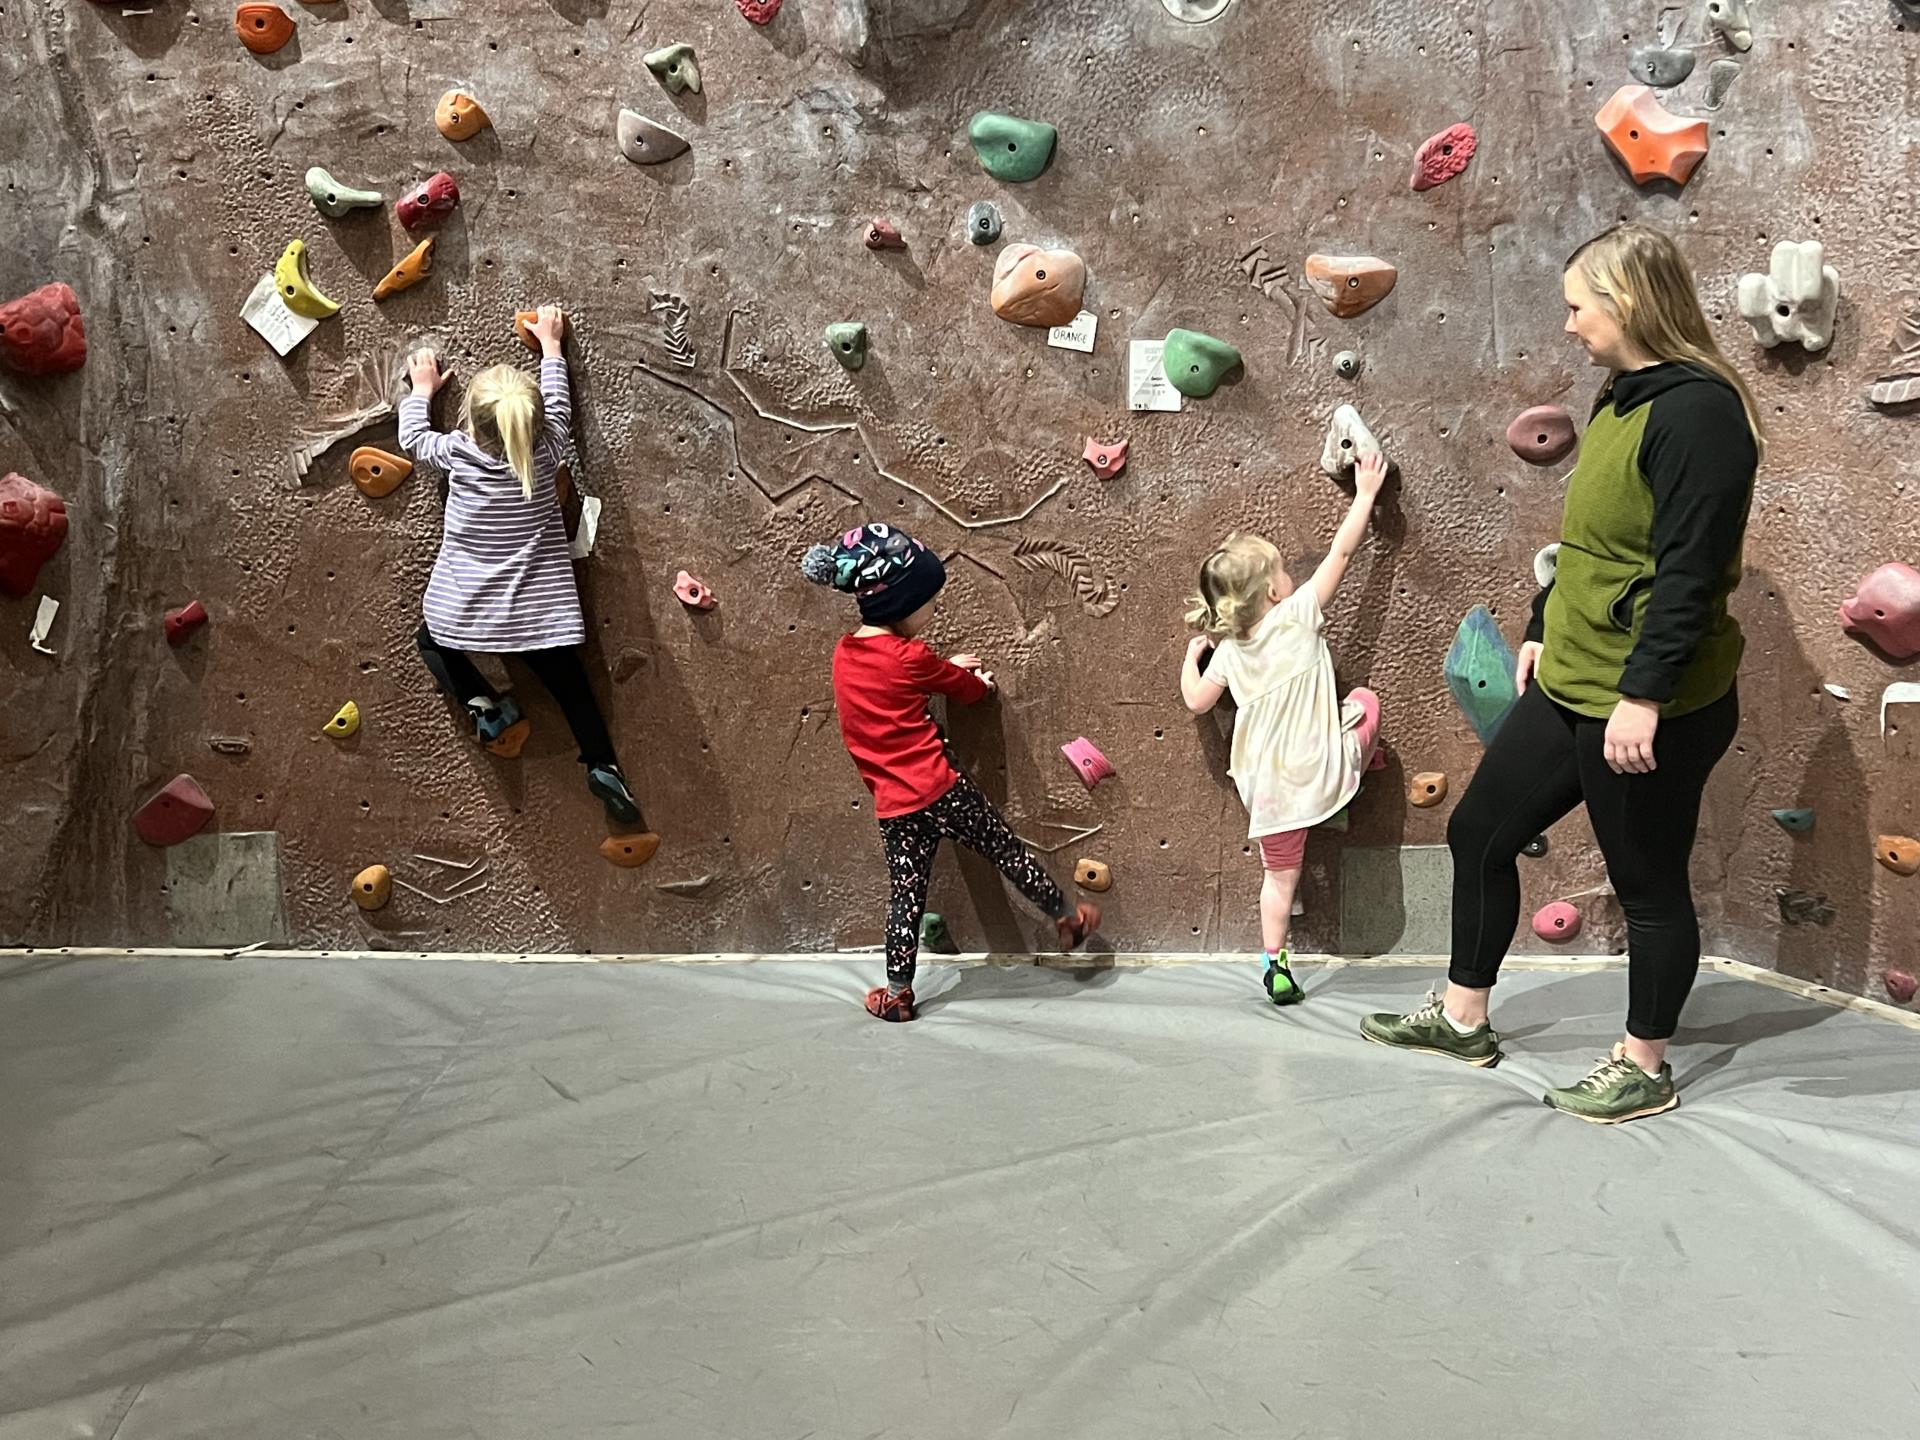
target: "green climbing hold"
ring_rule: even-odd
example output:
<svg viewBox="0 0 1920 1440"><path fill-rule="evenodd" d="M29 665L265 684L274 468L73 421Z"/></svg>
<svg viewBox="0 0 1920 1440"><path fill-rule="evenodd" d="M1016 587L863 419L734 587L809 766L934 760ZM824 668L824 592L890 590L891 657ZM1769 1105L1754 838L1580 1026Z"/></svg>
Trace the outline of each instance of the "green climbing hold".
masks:
<svg viewBox="0 0 1920 1440"><path fill-rule="evenodd" d="M701 78L695 51L691 45L679 43L646 53L642 62L655 74L670 93L677 95L689 90L698 94L701 89Z"/></svg>
<svg viewBox="0 0 1920 1440"><path fill-rule="evenodd" d="M1815 811L1809 808L1774 809L1770 812L1772 819L1784 829L1792 833L1803 834L1811 832L1815 823Z"/></svg>
<svg viewBox="0 0 1920 1440"><path fill-rule="evenodd" d="M958 948L951 936L944 918L936 912L925 912L920 922L919 943L921 949L943 954L958 954Z"/></svg>
<svg viewBox="0 0 1920 1440"><path fill-rule="evenodd" d="M1514 681L1516 661L1490 612L1483 606L1475 606L1461 622L1443 668L1450 692L1484 744L1488 743L1517 697Z"/></svg>
<svg viewBox="0 0 1920 1440"><path fill-rule="evenodd" d="M342 185L334 179L326 169L315 165L306 172L305 183L308 192L317 209L328 218L340 218L354 209L379 207L384 204L383 196L376 191L356 189Z"/></svg>
<svg viewBox="0 0 1920 1440"><path fill-rule="evenodd" d="M1320 830L1345 833L1350 830L1350 820L1351 802L1313 828Z"/></svg>
<svg viewBox="0 0 1920 1440"><path fill-rule="evenodd" d="M1241 354L1235 347L1204 333L1175 328L1166 336L1162 356L1163 369L1169 380L1183 395L1200 399L1211 395L1225 376L1242 362Z"/></svg>
<svg viewBox="0 0 1920 1440"><path fill-rule="evenodd" d="M868 344L866 327L860 322L846 322L827 325L824 336L828 347L840 364L849 371L859 371L866 361Z"/></svg>
<svg viewBox="0 0 1920 1440"><path fill-rule="evenodd" d="M1058 132L1053 125L983 110L973 116L969 128L969 137L981 165L994 178L1009 182L1032 181L1044 171L1054 150Z"/></svg>

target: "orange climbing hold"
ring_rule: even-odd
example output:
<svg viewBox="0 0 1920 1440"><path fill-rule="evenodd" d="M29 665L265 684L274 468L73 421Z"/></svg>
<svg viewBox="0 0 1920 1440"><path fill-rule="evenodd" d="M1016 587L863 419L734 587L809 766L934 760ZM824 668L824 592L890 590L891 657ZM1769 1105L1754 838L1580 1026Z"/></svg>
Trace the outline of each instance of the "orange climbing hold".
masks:
<svg viewBox="0 0 1920 1440"><path fill-rule="evenodd" d="M1613 152L1628 169L1636 185L1662 178L1683 186L1707 153L1709 128L1705 120L1680 118L1665 109L1647 85L1628 85L1618 89L1597 114L1596 123Z"/></svg>
<svg viewBox="0 0 1920 1440"><path fill-rule="evenodd" d="M1448 781L1445 774L1438 772L1421 772L1412 778L1408 794L1409 803L1418 808L1430 808L1438 805L1446 799L1448 792Z"/></svg>
<svg viewBox="0 0 1920 1440"><path fill-rule="evenodd" d="M406 256L394 265L373 289L373 299L381 300L412 287L427 278L432 269L432 253L435 237L430 236L423 240Z"/></svg>
<svg viewBox="0 0 1920 1440"><path fill-rule="evenodd" d="M371 911L382 908L390 902L392 891L392 877L389 868L384 865L374 865L359 873L352 883L352 899L362 910Z"/></svg>
<svg viewBox="0 0 1920 1440"><path fill-rule="evenodd" d="M661 843L661 837L652 831L638 834L609 836L599 847L601 855L611 863L622 868L638 868L647 864L655 855Z"/></svg>
<svg viewBox="0 0 1920 1440"><path fill-rule="evenodd" d="M1920 841L1904 836L1882 835L1876 840L1875 849L1876 857L1883 866L1899 875L1910 876L1920 871Z"/></svg>
<svg viewBox="0 0 1920 1440"><path fill-rule="evenodd" d="M238 6L235 13L235 30L243 44L255 54L270 54L282 48L295 36L297 28L295 20L274 5L262 3L246 3Z"/></svg>
<svg viewBox="0 0 1920 1440"><path fill-rule="evenodd" d="M448 90L440 99L435 110L435 123L441 134L450 140L463 141L471 138L490 126L490 119L485 111L473 97L462 90Z"/></svg>
<svg viewBox="0 0 1920 1440"><path fill-rule="evenodd" d="M539 340L534 336L530 328L538 319L538 311L531 310L516 312L514 319L514 329L516 335L528 349L538 354L541 348Z"/></svg>
<svg viewBox="0 0 1920 1440"><path fill-rule="evenodd" d="M354 450L349 459L349 472L354 484L367 497L377 499L388 495L410 476L413 467L410 460L372 446L363 446Z"/></svg>

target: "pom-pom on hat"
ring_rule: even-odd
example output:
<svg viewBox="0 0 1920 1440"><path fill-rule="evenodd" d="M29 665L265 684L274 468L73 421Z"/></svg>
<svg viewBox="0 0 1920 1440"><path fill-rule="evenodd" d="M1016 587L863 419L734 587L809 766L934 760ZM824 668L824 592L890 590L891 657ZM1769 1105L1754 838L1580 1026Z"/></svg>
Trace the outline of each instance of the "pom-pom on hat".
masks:
<svg viewBox="0 0 1920 1440"><path fill-rule="evenodd" d="M801 569L810 581L856 596L864 623L885 626L905 618L933 599L946 582L945 568L939 557L901 529L877 521L845 532L834 546L814 544L802 558Z"/></svg>

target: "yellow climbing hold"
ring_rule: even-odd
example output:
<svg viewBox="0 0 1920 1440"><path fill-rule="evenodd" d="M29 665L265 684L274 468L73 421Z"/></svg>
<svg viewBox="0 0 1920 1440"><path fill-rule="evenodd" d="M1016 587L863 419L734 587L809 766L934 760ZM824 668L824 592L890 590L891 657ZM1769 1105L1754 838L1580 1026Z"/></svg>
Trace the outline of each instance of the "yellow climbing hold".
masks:
<svg viewBox="0 0 1920 1440"><path fill-rule="evenodd" d="M340 305L315 289L310 277L306 247L303 240L295 239L289 242L274 266L274 277L281 300L296 314L315 319L327 318L339 312Z"/></svg>
<svg viewBox="0 0 1920 1440"><path fill-rule="evenodd" d="M343 739L354 735L360 727L361 717L357 704L350 700L342 706L323 728L328 735Z"/></svg>

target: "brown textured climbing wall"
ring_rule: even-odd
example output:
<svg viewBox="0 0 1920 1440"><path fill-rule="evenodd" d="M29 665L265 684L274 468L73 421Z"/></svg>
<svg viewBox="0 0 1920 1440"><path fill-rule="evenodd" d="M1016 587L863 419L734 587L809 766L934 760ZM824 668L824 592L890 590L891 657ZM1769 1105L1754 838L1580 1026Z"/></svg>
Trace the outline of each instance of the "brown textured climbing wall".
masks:
<svg viewBox="0 0 1920 1440"><path fill-rule="evenodd" d="M1580 238L1627 215L1680 234L1724 343L1755 381L1774 430L1737 604L1750 636L1742 736L1712 786L1695 869L1712 948L1860 990L1916 930L1920 886L1873 863L1873 836L1920 827L1913 761L1878 735L1878 692L1897 672L1837 630L1834 611L1861 574L1920 552L1908 493L1920 420L1865 403L1919 262L1911 120L1920 46L1880 0L1755 5L1755 42L1721 108L1702 109L1710 62L1727 51L1688 4L1236 2L1190 25L1155 0L790 0L765 28L707 0L294 4L299 34L274 55L250 55L218 6L7 0L0 8L0 173L6 182L0 299L61 279L81 295L92 355L75 376L0 379L0 462L64 496L73 527L37 587L63 602L47 658L26 645L36 597L0 600L0 822L14 879L0 899L0 940L164 942L164 857L138 842L127 817L167 778L190 771L216 801L214 828L282 834L290 928L301 944L507 949L814 949L878 941L883 878L870 804L837 742L827 663L848 606L798 575L800 549L865 517L900 522L951 558L936 644L987 656L1003 695L949 723L972 772L1065 878L1082 855L1112 864L1104 936L1118 948L1253 947L1258 871L1225 770L1227 716L1192 719L1177 700L1182 603L1199 557L1228 528L1256 527L1294 558L1322 548L1346 501L1316 462L1332 408L1354 402L1402 470L1397 499L1339 597L1330 634L1343 679L1381 693L1393 768L1370 779L1347 833L1313 839L1299 944L1335 946L1340 847L1436 843L1480 750L1440 670L1459 618L1486 602L1512 637L1531 591L1531 556L1554 535L1566 464L1535 469L1508 449L1508 421L1537 403L1585 412L1598 379L1560 333L1559 262ZM397 450L390 418L327 450L297 484L287 456L333 416L375 403L399 347L431 338L464 370L522 355L510 317L547 299L573 310L579 490L604 502L595 554L580 566L597 686L662 850L645 869L614 867L558 714L528 675L512 671L536 731L517 762L464 744L410 644L439 531L440 491L424 469L379 501L349 480L354 444ZM1637 47L1678 36L1703 62L1665 105L1711 119L1711 152L1685 189L1632 184L1593 124ZM1845 284L1836 342L1819 355L1758 350L1735 309L1736 283L1782 239L1820 238ZM1018 242L1079 253L1100 329L1091 355L996 319L988 302L996 253ZM1244 353L1245 373L1178 415L1127 412L1124 344L1182 326L1222 337ZM340 311L283 362L239 318L241 300L294 237ZM1582 820L1526 866L1526 909L1577 895L1592 946L1618 945L1622 929ZM1026 946L1042 933L980 865L945 860L933 896L963 945ZM391 202L441 168L461 187L426 281L376 306L370 288L410 247ZM1027 185L983 175L965 133L983 107L1058 125L1051 167ZM1299 275L1307 254L1377 255L1399 269L1392 295L1350 321L1332 317ZM1475 126L1479 151L1462 175L1422 194L1406 178L1421 141L1457 121ZM628 164L614 138L623 106L689 140L689 153L654 167ZM389 203L325 220L302 187L314 164ZM456 145L434 128L434 103L452 87L480 98L493 126ZM678 41L696 47L703 89L669 96L641 56ZM361 912L348 888L373 863L448 904L399 886L386 909ZM1089 792L1058 749L1084 734L1120 772ZM819 340L838 321L864 322L872 350L854 375ZM1785 925L1776 888L1825 893L1832 924ZM1126 470L1103 481L1080 459L1086 436L1131 442ZM1455 777L1447 805L1409 810L1407 780L1429 769ZM213 622L176 651L161 617L197 597ZM967 244L964 213L985 198L1006 217L997 246ZM713 586L718 608L690 611L672 593L683 567ZM351 697L365 720L345 742L320 728ZM1766 814L1812 805L1815 831L1793 836ZM899 227L905 251L864 247L875 216Z"/></svg>

